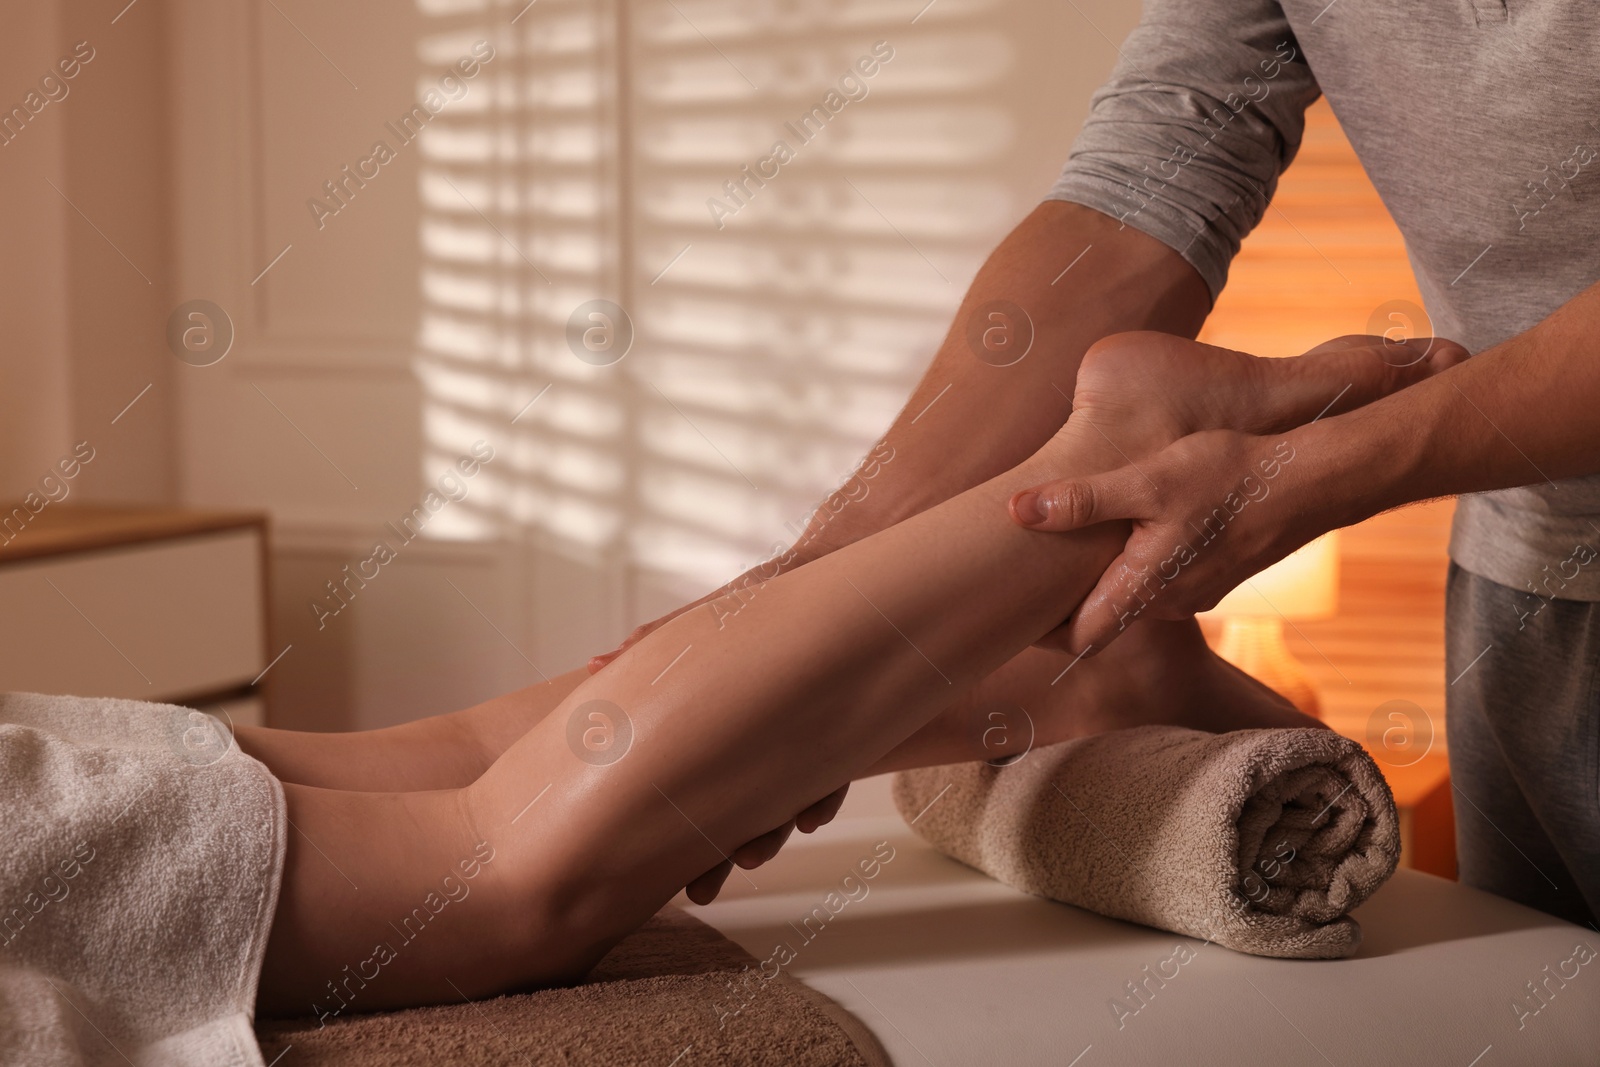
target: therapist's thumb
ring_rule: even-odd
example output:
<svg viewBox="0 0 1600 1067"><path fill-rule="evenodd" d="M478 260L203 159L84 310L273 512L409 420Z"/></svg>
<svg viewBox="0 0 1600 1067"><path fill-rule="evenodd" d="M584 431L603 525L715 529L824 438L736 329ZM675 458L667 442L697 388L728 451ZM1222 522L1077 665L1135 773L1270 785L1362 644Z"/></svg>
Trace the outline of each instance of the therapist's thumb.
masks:
<svg viewBox="0 0 1600 1067"><path fill-rule="evenodd" d="M1127 467L1119 470L1087 478L1055 480L1017 492L1010 498L1009 511L1014 522L1032 529L1054 532L1076 530L1102 522L1146 517L1148 485Z"/></svg>

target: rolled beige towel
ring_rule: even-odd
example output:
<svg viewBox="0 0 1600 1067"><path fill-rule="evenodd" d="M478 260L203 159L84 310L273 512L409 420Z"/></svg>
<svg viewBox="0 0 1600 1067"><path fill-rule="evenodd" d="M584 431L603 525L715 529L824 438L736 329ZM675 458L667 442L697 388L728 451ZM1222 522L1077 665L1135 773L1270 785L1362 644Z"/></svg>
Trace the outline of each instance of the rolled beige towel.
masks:
<svg viewBox="0 0 1600 1067"><path fill-rule="evenodd" d="M1013 887L1113 917L1202 938L1248 954L1290 958L1337 958L1352 954L1360 943L1360 927L1349 914L1394 872L1399 854L1398 821L1391 793L1373 760L1358 743L1326 729L1245 730L1216 735L1170 726L1148 726L1093 735L1033 751L1006 767L979 762L918 769L898 774L893 790L898 809L917 833L941 851Z"/></svg>

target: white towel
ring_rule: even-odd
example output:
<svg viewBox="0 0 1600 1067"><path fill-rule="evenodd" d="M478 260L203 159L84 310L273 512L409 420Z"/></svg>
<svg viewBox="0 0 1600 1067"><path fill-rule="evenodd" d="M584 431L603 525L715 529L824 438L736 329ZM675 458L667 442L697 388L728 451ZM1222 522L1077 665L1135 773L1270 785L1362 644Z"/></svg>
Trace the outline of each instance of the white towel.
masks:
<svg viewBox="0 0 1600 1067"><path fill-rule="evenodd" d="M262 764L240 752L219 722L193 709L123 700L0 693L0 1063L45 1067L125 1064L188 1067L264 1067L251 1025L260 971L283 868L286 816L281 785Z"/></svg>

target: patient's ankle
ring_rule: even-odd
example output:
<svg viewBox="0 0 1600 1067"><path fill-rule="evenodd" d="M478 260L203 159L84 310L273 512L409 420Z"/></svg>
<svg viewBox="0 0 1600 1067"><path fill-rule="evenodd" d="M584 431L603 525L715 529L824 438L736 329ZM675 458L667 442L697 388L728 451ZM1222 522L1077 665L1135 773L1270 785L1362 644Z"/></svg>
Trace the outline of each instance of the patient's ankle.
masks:
<svg viewBox="0 0 1600 1067"><path fill-rule="evenodd" d="M1252 728L1322 727L1323 723L1298 711L1287 699L1223 660L1211 650L1195 620L1176 622L1152 620L1136 624L1091 661L1095 706L1086 713L1102 730L1161 723L1215 732Z"/></svg>

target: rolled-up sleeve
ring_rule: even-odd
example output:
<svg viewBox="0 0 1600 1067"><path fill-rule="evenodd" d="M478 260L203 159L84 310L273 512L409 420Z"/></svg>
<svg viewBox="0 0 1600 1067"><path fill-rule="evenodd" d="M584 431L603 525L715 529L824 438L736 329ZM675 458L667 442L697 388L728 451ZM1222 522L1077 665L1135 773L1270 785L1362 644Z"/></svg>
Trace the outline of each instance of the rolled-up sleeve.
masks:
<svg viewBox="0 0 1600 1067"><path fill-rule="evenodd" d="M1121 56L1107 83L1095 93L1088 118L1046 199L1073 201L1110 215L1174 248L1203 276L1214 300L1225 283L1230 262L1244 238L1262 218L1281 173L1298 151L1304 128L1304 112L1320 92L1277 0L1148 0L1143 18L1121 47Z"/></svg>

